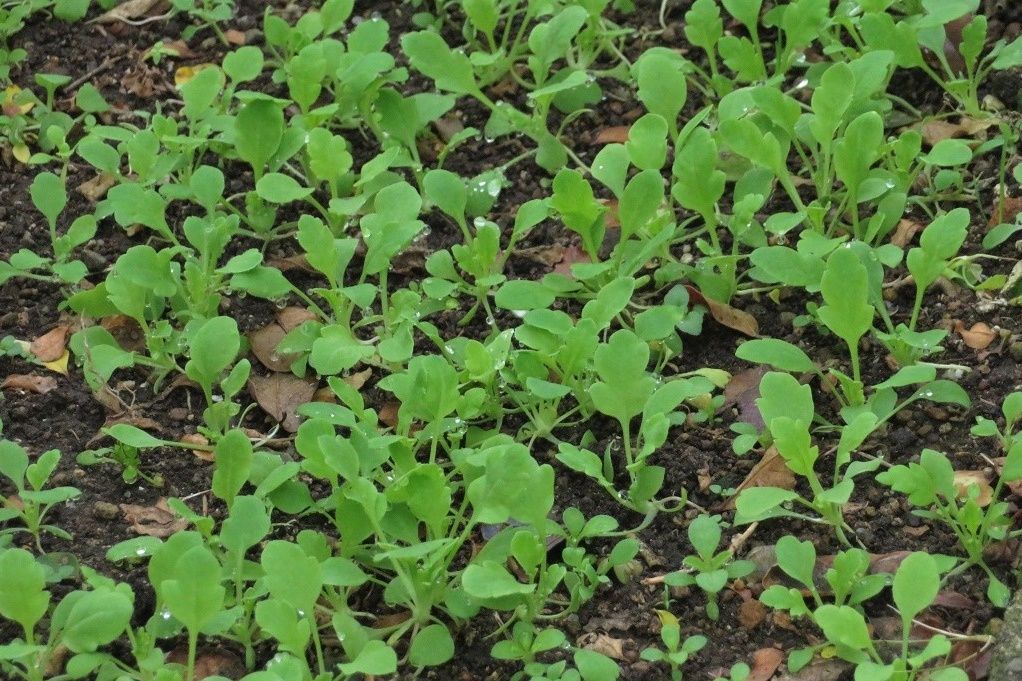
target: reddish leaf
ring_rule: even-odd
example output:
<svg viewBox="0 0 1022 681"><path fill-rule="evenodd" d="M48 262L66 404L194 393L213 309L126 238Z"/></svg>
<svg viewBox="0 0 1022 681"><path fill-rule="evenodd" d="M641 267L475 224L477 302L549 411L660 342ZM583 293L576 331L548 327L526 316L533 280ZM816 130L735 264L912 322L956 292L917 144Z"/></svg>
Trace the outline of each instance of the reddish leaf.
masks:
<svg viewBox="0 0 1022 681"><path fill-rule="evenodd" d="M247 334L252 352L261 363L269 369L276 372L289 372L292 362L298 357L294 354L284 354L277 351L278 344L285 337L286 332L278 323L274 322Z"/></svg>
<svg viewBox="0 0 1022 681"><path fill-rule="evenodd" d="M184 529L188 524L187 520L178 516L168 508L166 498L162 498L153 506L145 506L129 504L118 504L132 530L138 534L162 538L169 536Z"/></svg>
<svg viewBox="0 0 1022 681"><path fill-rule="evenodd" d="M269 376L251 376L248 382L249 392L263 410L282 425L285 430L292 433L297 431L300 421L296 411L298 407L311 401L317 387L317 380L298 378L291 374L276 373Z"/></svg>
<svg viewBox="0 0 1022 681"><path fill-rule="evenodd" d="M66 325L58 325L44 335L37 338L31 343L30 350L41 362L53 362L61 358L65 351L68 335L70 331L70 327Z"/></svg>
<svg viewBox="0 0 1022 681"><path fill-rule="evenodd" d="M993 330L990 326L982 322L975 323L968 330L960 320L956 320L954 328L957 333L962 337L964 344L970 348L978 350L982 350L988 347L998 336L997 332Z"/></svg>
<svg viewBox="0 0 1022 681"><path fill-rule="evenodd" d="M752 658L752 668L747 681L767 681L771 679L783 660L784 656L783 652L775 648L762 648L754 652Z"/></svg>
<svg viewBox="0 0 1022 681"><path fill-rule="evenodd" d="M750 337L757 337L759 333L758 321L751 314L715 300L706 297L697 289L690 285L686 285L692 303L703 305L708 308L712 317L720 324Z"/></svg>
<svg viewBox="0 0 1022 681"><path fill-rule="evenodd" d="M728 498L724 508L733 510L738 494L746 489L757 487L776 487L789 490L794 488L796 480L794 476L775 447L771 446L763 455L762 459L754 466L745 479L736 489L736 494Z"/></svg>
<svg viewBox="0 0 1022 681"><path fill-rule="evenodd" d="M613 126L601 129L596 136L596 143L601 144L620 143L624 143L628 141L630 127L626 126Z"/></svg>
<svg viewBox="0 0 1022 681"><path fill-rule="evenodd" d="M8 390L15 390L40 394L45 394L57 388L58 384L56 379L50 376L40 376L33 374L11 374L5 378L0 386L0 389Z"/></svg>

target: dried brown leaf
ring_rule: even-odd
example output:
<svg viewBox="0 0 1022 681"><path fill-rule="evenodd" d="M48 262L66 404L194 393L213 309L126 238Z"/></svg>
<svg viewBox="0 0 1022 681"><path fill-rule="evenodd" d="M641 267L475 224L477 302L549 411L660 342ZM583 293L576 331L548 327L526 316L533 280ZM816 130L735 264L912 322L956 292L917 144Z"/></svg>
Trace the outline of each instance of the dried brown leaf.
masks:
<svg viewBox="0 0 1022 681"><path fill-rule="evenodd" d="M625 651L625 641L622 639L615 638L603 633L591 632L584 634L578 638L576 643L577 647L595 651L613 659L623 661L629 659Z"/></svg>
<svg viewBox="0 0 1022 681"><path fill-rule="evenodd" d="M1011 223L1015 222L1020 213L1022 213L1022 197L1005 197L1003 201L999 201L992 212L987 227L988 230L992 229L1000 224Z"/></svg>
<svg viewBox="0 0 1022 681"><path fill-rule="evenodd" d="M221 677L231 679L238 679L245 675L246 669L243 661L231 651L222 649L200 649L196 656L194 670L194 680L199 681L212 677ZM168 654L166 662L172 664L187 665L188 659L188 647L183 645L177 647Z"/></svg>
<svg viewBox="0 0 1022 681"><path fill-rule="evenodd" d="M293 306L288 306L277 312L276 317L277 323L282 327L285 332L289 332L303 323L316 319L315 314L304 308Z"/></svg>
<svg viewBox="0 0 1022 681"><path fill-rule="evenodd" d="M298 357L294 354L284 354L277 351L278 345L287 333L278 323L274 322L247 334L252 352L263 365L274 372L289 372L292 362Z"/></svg>
<svg viewBox="0 0 1022 681"><path fill-rule="evenodd" d="M103 171L99 173L92 178L81 183L76 189L78 192L91 202L95 203L104 197L109 189L117 182L116 177L111 173Z"/></svg>
<svg viewBox="0 0 1022 681"><path fill-rule="evenodd" d="M0 385L0 389L7 390L15 390L40 394L45 394L59 387L56 379L50 376L40 376L33 374L11 374L6 377Z"/></svg>
<svg viewBox="0 0 1022 681"><path fill-rule="evenodd" d="M400 403L396 401L387 401L381 408L379 412L379 421L391 428L396 428L398 421L398 414L400 407Z"/></svg>
<svg viewBox="0 0 1022 681"><path fill-rule="evenodd" d="M130 504L118 504L132 530L137 534L164 538L182 530L188 525L188 521L170 510L166 498L160 498L153 507Z"/></svg>
<svg viewBox="0 0 1022 681"><path fill-rule="evenodd" d="M101 319L101 326L111 334L122 349L131 352L141 352L145 350L145 335L137 321L125 315L112 315Z"/></svg>
<svg viewBox="0 0 1022 681"><path fill-rule="evenodd" d="M775 447L771 446L764 453L760 461L754 466L745 479L737 488L735 495L729 497L725 505L726 509L733 509L738 495L745 489L757 487L776 487L789 490L794 488L796 479Z"/></svg>
<svg viewBox="0 0 1022 681"><path fill-rule="evenodd" d="M784 659L783 651L771 647L760 649L755 651L752 656L752 668L748 677L748 681L767 681L772 678L774 674Z"/></svg>
<svg viewBox="0 0 1022 681"><path fill-rule="evenodd" d="M68 335L70 331L70 327L62 324L55 327L45 334L35 339L30 346L30 351L42 362L53 362L61 358L65 351Z"/></svg>
<svg viewBox="0 0 1022 681"><path fill-rule="evenodd" d="M982 322L975 323L972 327L966 329L960 320L956 320L954 328L957 333L962 337L964 344L970 348L978 350L982 350L988 347L998 336L997 332L993 330L990 326Z"/></svg>
<svg viewBox="0 0 1022 681"><path fill-rule="evenodd" d="M766 614L766 609L762 602L756 599L750 599L743 602L739 609L738 619L743 628L751 630L758 626L765 620Z"/></svg>
<svg viewBox="0 0 1022 681"><path fill-rule="evenodd" d="M91 21L95 23L105 23L130 22L146 16L155 7L160 4L164 0L128 0L116 6Z"/></svg>
<svg viewBox="0 0 1022 681"><path fill-rule="evenodd" d="M263 410L282 425L285 430L292 433L297 431L300 421L296 411L300 405L310 402L318 386L315 380L299 378L291 374L276 373L269 376L251 376L248 382L248 391Z"/></svg>
<svg viewBox="0 0 1022 681"><path fill-rule="evenodd" d="M789 673L784 673L778 677L778 681L837 681L847 671L851 668L851 664L837 658L817 660L793 674Z"/></svg>
<svg viewBox="0 0 1022 681"><path fill-rule="evenodd" d="M241 46L247 44L247 38L244 32L236 29L229 29L224 32L224 36L230 45Z"/></svg>
<svg viewBox="0 0 1022 681"><path fill-rule="evenodd" d="M344 382L355 390L361 389L373 374L371 367L360 371L349 375L343 378Z"/></svg>
<svg viewBox="0 0 1022 681"><path fill-rule="evenodd" d="M624 143L628 141L630 127L626 126L614 126L601 129L596 136L596 144Z"/></svg>
<svg viewBox="0 0 1022 681"><path fill-rule="evenodd" d="M979 470L959 470L954 472L954 483L958 496L963 499L967 499L970 494L970 488L974 486L978 488L978 494L976 501L980 507L985 507L989 505L993 498L993 489L990 484L988 476L986 472Z"/></svg>
<svg viewBox="0 0 1022 681"><path fill-rule="evenodd" d="M189 445L209 445L209 440L201 434L195 433L188 433L181 436L179 442ZM201 460L209 462L215 461L215 453L204 449L192 449L192 454Z"/></svg>
<svg viewBox="0 0 1022 681"><path fill-rule="evenodd" d="M751 337L758 337L759 333L758 321L751 314L705 296L697 289L690 285L686 285L692 303L705 305L709 310L711 315L717 322L726 327Z"/></svg>
<svg viewBox="0 0 1022 681"><path fill-rule="evenodd" d="M905 248L911 242L915 235L922 229L922 225L918 221L907 219L902 219L899 222L890 240L891 243L901 248Z"/></svg>

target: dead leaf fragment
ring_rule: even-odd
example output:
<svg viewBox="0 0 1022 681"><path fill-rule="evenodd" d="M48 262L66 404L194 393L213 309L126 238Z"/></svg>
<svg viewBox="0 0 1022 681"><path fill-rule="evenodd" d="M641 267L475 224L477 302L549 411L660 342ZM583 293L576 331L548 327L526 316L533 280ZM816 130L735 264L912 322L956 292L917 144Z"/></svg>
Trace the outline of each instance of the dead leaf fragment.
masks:
<svg viewBox="0 0 1022 681"><path fill-rule="evenodd" d="M597 134L596 139L596 143L600 144L623 143L627 142L629 135L630 126L613 126L601 129Z"/></svg>
<svg viewBox="0 0 1022 681"><path fill-rule="evenodd" d="M67 338L70 331L70 327L66 325L58 325L48 332L32 341L30 350L34 356L42 362L52 362L58 360L64 354L67 342Z"/></svg>
<svg viewBox="0 0 1022 681"><path fill-rule="evenodd" d="M248 382L248 391L263 410L283 426L285 430L292 433L297 431L300 421L297 411L298 407L311 401L317 387L317 380L298 378L291 374L276 373L269 376L251 376Z"/></svg>
<svg viewBox="0 0 1022 681"><path fill-rule="evenodd" d="M275 372L289 372L292 363L298 356L294 354L284 354L277 351L278 344L288 333L275 321L262 328L247 334L249 339L252 352L261 363L269 369Z"/></svg>
<svg viewBox="0 0 1022 681"><path fill-rule="evenodd" d="M50 370L63 375L68 375L69 352L65 349L60 357L52 361L42 363L44 367Z"/></svg>
<svg viewBox="0 0 1022 681"><path fill-rule="evenodd" d="M766 607L759 600L751 598L743 602L739 609L739 621L742 627L749 630L753 629L763 622L766 616Z"/></svg>
<svg viewBox="0 0 1022 681"><path fill-rule="evenodd" d="M93 23L111 23L122 22L131 23L135 20L145 16L157 5L163 0L127 0L92 20Z"/></svg>
<svg viewBox="0 0 1022 681"><path fill-rule="evenodd" d="M80 194L93 203L97 202L105 196L107 192L117 181L116 177L111 173L103 171L99 173L94 177L81 183L76 189Z"/></svg>
<svg viewBox="0 0 1022 681"><path fill-rule="evenodd" d="M246 673L244 662L230 650L214 649L200 649L195 659L194 678L199 681L212 677L219 677L231 679L240 678ZM166 663L186 665L188 660L188 651L187 646L179 646L168 654Z"/></svg>
<svg viewBox="0 0 1022 681"><path fill-rule="evenodd" d="M188 433L181 436L179 442L190 445L209 445L209 440L201 434L195 433ZM215 461L215 456L214 452L203 449L192 449L192 454L201 460L209 462Z"/></svg>
<svg viewBox="0 0 1022 681"><path fill-rule="evenodd" d="M844 673L850 669L851 664L835 657L816 661L793 674L785 673L779 676L779 681L837 681ZM777 614L782 613L775 613L775 619Z"/></svg>
<svg viewBox="0 0 1022 681"><path fill-rule="evenodd" d="M33 374L11 374L5 378L0 387L0 389L8 390L7 389L40 394L45 394L57 388L58 385L56 379L50 376L40 376Z"/></svg>
<svg viewBox="0 0 1022 681"><path fill-rule="evenodd" d="M624 640L612 637L603 633L592 632L584 634L578 638L576 643L577 647L595 651L613 659L623 661L628 659L624 649Z"/></svg>
<svg viewBox="0 0 1022 681"><path fill-rule="evenodd" d="M304 308L293 306L288 306L277 312L276 317L277 323L283 328L285 332L289 332L303 323L312 320L316 318L315 314Z"/></svg>
<svg viewBox="0 0 1022 681"><path fill-rule="evenodd" d="M775 487L790 490L794 488L796 479L775 447L771 446L764 453L760 461L754 466L745 479L736 489L735 495L729 497L725 505L725 509L733 509L738 495L745 489L757 487Z"/></svg>
<svg viewBox="0 0 1022 681"><path fill-rule="evenodd" d="M180 517L169 509L166 498L160 498L154 506L145 506L129 504L118 504L131 528L136 534L164 538L182 530L188 525L188 521Z"/></svg>
<svg viewBox="0 0 1022 681"><path fill-rule="evenodd" d="M362 388L372 375L372 368L367 368L363 370L352 374L343 378L344 382L355 390L358 390Z"/></svg>
<svg viewBox="0 0 1022 681"><path fill-rule="evenodd" d="M995 207L988 222L987 229L992 229L1000 224L1009 224L1015 222L1020 213L1022 213L1022 197L1005 197L1003 201L999 201Z"/></svg>
<svg viewBox="0 0 1022 681"><path fill-rule="evenodd" d="M989 505L993 498L993 490L991 486L986 472L979 470L960 470L954 472L954 483L958 496L963 499L968 499L970 495L970 488L974 486L978 487L978 495L975 500L980 507L985 507Z"/></svg>
<svg viewBox="0 0 1022 681"><path fill-rule="evenodd" d="M697 289L690 285L686 285L692 303L703 305L708 308L712 317L721 325L751 337L759 337L758 321L751 314L705 296Z"/></svg>
<svg viewBox="0 0 1022 681"><path fill-rule="evenodd" d="M237 46L242 46L246 44L247 40L246 36L244 32L236 29L229 29L223 32L228 43Z"/></svg>
<svg viewBox="0 0 1022 681"><path fill-rule="evenodd" d="M400 407L400 403L396 401L387 401L381 408L379 412L379 421L391 428L396 428L398 423L398 414Z"/></svg>
<svg viewBox="0 0 1022 681"><path fill-rule="evenodd" d="M927 121L918 128L926 145L931 147L944 140L955 138L971 138L989 128L995 124L995 119L983 120L976 119L963 115L956 123L943 119Z"/></svg>
<svg viewBox="0 0 1022 681"><path fill-rule="evenodd" d="M747 681L767 681L771 679L783 660L784 656L783 652L775 648L762 648L754 652L752 658L752 668Z"/></svg>
<svg viewBox="0 0 1022 681"><path fill-rule="evenodd" d="M917 233L922 229L922 225L918 221L907 219L902 219L899 222L889 242L903 249L909 244Z"/></svg>
<svg viewBox="0 0 1022 681"><path fill-rule="evenodd" d="M967 330L959 319L955 324L954 329L962 338L965 345L973 349L982 350L988 347L998 336L997 332L993 330L990 326L982 322L975 323Z"/></svg>

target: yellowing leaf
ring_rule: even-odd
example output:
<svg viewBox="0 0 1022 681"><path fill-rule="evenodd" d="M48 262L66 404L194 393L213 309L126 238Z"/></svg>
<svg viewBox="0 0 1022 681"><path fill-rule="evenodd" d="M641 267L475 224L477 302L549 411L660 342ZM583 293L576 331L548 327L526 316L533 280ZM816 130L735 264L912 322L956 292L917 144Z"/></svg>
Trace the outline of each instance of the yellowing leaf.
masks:
<svg viewBox="0 0 1022 681"><path fill-rule="evenodd" d="M662 626L680 626L677 617L670 612L665 610L655 610L660 620Z"/></svg>
<svg viewBox="0 0 1022 681"><path fill-rule="evenodd" d="M15 106L17 111L23 114L28 113L35 105L35 101L29 101L21 103L17 103L17 95L22 91L19 86L12 84L4 88L3 109L8 110Z"/></svg>
<svg viewBox="0 0 1022 681"><path fill-rule="evenodd" d="M69 352L65 349L63 353L58 359L48 362L42 362L43 366L50 370L67 376L68 372Z"/></svg>
<svg viewBox="0 0 1022 681"><path fill-rule="evenodd" d="M15 159L24 164L27 164L31 156L31 152L27 145L23 144L17 144L12 147L12 152Z"/></svg>
<svg viewBox="0 0 1022 681"><path fill-rule="evenodd" d="M183 66L178 68L175 72L175 85L179 88L191 80L200 72L205 69L213 66L213 64L207 63L203 63L192 66Z"/></svg>

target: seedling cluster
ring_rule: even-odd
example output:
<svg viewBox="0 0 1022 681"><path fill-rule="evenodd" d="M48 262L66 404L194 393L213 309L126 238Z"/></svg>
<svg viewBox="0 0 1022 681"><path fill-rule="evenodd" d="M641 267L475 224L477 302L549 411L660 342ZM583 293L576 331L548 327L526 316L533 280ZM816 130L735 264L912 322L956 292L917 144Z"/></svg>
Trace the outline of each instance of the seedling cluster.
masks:
<svg viewBox="0 0 1022 681"><path fill-rule="evenodd" d="M705 0L647 3L624 0L423 0L389 4L336 0L267 7L250 33L234 30L234 0L172 0L158 17L137 1L26 0L0 3L0 150L24 183L18 198L39 229L0 259L0 285L49 290L66 329L65 380L122 403L125 384L155 395L187 392L188 428L122 411L74 452L19 438L17 417L8 417L0 457L0 673L10 679L194 680L206 649L233 650L245 681L412 678L430 668L451 679L463 646L481 646L511 680L613 681L637 661L648 678L682 679L697 661L705 679L763 679L763 658L713 640L743 600L790 629L782 661L791 675L823 660L840 661L858 681L961 681L991 637L925 618L973 580L994 610L1007 605L1020 572L998 547L1018 546L1022 405L1017 363L999 393L975 391L976 344L941 314L953 293L974 311L1017 317L1022 291L1018 254L1020 101L998 101L989 88L994 77L1022 78L1022 39L995 35L979 0ZM177 77L162 100L142 108L88 77L45 72L19 39L39 26L87 32L88 22L184 27L148 50L149 68ZM208 487L168 495L165 511L181 525L108 545L104 557L69 566L50 557L76 550L63 513L96 492L82 481L105 473L143 490L166 486L159 460L209 460ZM625 588L651 596L654 625L635 654L588 644L576 629L601 599ZM950 541L864 534L861 512L884 498ZM725 443L705 484L687 473L683 440L706 433ZM54 360L1 328L0 366L45 373ZM956 451L891 436L918 414L934 414ZM986 329L1000 340L978 349L1007 363L1019 328ZM651 559L650 536L682 525L664 561ZM116 248L103 265L87 254L99 239ZM103 186L87 200L77 195L84 179ZM875 625L881 611L894 612L896 628ZM908 81L941 96L909 97ZM981 472L964 468L963 455L986 462Z"/></svg>

